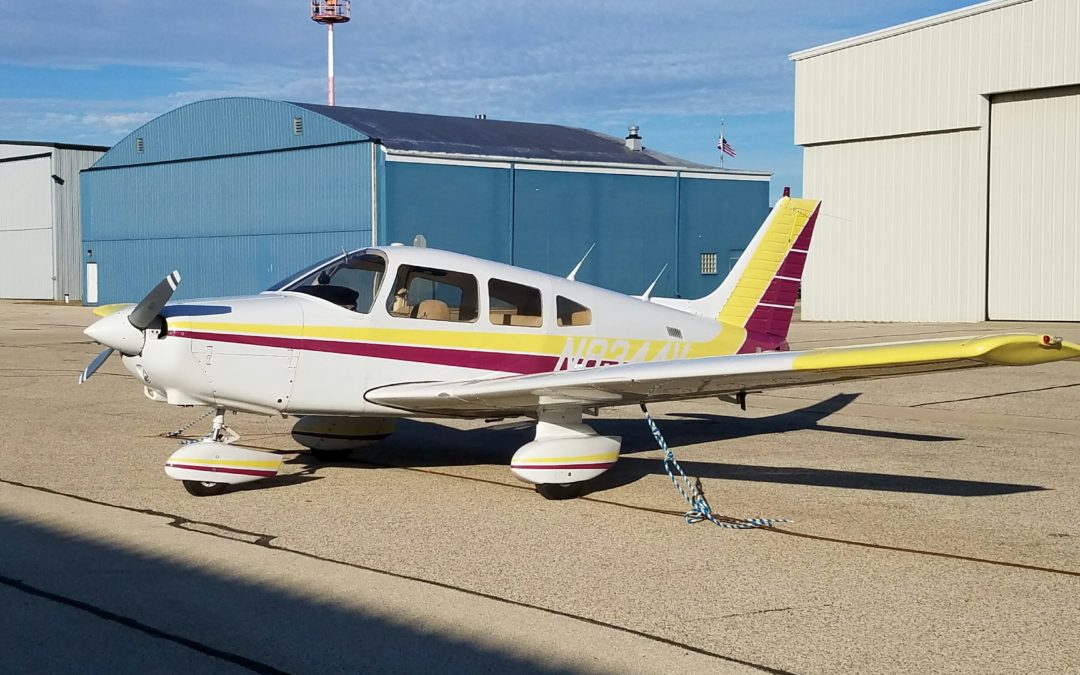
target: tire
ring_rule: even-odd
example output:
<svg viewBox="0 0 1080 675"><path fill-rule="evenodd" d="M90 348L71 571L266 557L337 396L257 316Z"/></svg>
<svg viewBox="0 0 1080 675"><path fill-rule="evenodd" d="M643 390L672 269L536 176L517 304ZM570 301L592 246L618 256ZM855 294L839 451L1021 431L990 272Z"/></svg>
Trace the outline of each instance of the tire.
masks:
<svg viewBox="0 0 1080 675"><path fill-rule="evenodd" d="M583 483L577 482L578 483L560 484L536 484L535 488L538 493L546 499L551 500L565 500L577 498L581 495L583 488Z"/></svg>
<svg viewBox="0 0 1080 675"><path fill-rule="evenodd" d="M321 461L330 462L341 462L349 459L354 449L335 449L331 450L325 449L317 449L311 448L310 453L315 457Z"/></svg>
<svg viewBox="0 0 1080 675"><path fill-rule="evenodd" d="M184 480L182 482L184 487L191 495L199 497L212 496L219 495L226 491L228 484L224 483Z"/></svg>

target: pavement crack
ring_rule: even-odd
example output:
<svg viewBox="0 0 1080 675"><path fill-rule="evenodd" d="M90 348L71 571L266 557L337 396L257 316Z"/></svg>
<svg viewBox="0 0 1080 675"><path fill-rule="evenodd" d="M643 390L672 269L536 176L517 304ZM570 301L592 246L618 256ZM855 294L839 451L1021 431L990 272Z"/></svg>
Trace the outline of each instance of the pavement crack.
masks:
<svg viewBox="0 0 1080 675"><path fill-rule="evenodd" d="M336 559L274 543L276 536L250 532L220 524L192 520L185 517L156 510L125 506L6 479L0 478L1 483L77 500L85 503L168 519L168 526L201 534L300 556L314 560L453 591L525 609L533 610L613 630L688 651L775 675L794 675L792 672L717 653L698 647L627 627L560 610L524 602L485 592L434 580ZM259 672L278 673L283 671L268 670Z"/></svg>
<svg viewBox="0 0 1080 675"><path fill-rule="evenodd" d="M1062 389L1080 387L1080 383L1071 383L1073 384L1058 385L1022 390L1009 391L992 394L939 401L934 401L916 404L909 407L920 407L987 399L995 398L1019 394L1032 393Z"/></svg>

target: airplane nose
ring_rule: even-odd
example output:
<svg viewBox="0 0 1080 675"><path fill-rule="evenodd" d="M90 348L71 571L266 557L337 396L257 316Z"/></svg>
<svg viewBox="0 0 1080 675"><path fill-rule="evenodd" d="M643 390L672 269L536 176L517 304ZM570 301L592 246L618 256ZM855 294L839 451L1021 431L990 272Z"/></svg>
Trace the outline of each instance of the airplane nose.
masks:
<svg viewBox="0 0 1080 675"><path fill-rule="evenodd" d="M118 312L98 320L84 330L84 334L100 344L130 356L139 355L142 351L145 337L144 332L132 325L128 318L129 312Z"/></svg>

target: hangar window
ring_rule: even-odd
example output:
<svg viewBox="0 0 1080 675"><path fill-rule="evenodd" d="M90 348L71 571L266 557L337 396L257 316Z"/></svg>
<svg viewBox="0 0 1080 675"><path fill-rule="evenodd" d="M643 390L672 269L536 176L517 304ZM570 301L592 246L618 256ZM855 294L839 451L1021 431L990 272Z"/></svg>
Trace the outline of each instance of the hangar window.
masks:
<svg viewBox="0 0 1080 675"><path fill-rule="evenodd" d="M539 289L524 285L492 278L488 283L489 297L489 317L492 325L505 326L542 327L542 301Z"/></svg>
<svg viewBox="0 0 1080 675"><path fill-rule="evenodd" d="M475 277L466 273L403 264L399 269L393 287L393 291L388 299L387 308L391 315L396 317L458 322L476 322L478 317L478 286Z"/></svg>
<svg viewBox="0 0 1080 675"><path fill-rule="evenodd" d="M584 306L578 303L561 296L557 296L556 302L557 318L557 326L586 326L591 324L591 310Z"/></svg>
<svg viewBox="0 0 1080 675"><path fill-rule="evenodd" d="M322 265L299 280L282 289L306 294L324 299L351 310L366 314L370 311L386 271L386 262L382 255L360 251L337 257L328 264Z"/></svg>
<svg viewBox="0 0 1080 675"><path fill-rule="evenodd" d="M718 273L717 266L717 253L701 253L700 258L700 273L703 275L715 275Z"/></svg>

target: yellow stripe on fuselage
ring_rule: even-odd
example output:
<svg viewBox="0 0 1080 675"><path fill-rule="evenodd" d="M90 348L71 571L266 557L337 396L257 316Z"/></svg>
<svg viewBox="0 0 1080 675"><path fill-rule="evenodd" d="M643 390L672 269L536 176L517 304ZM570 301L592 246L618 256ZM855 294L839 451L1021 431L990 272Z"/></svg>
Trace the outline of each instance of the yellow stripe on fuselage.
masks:
<svg viewBox="0 0 1080 675"><path fill-rule="evenodd" d="M818 203L814 200L802 199L789 199L788 204L774 216L732 292L717 318L723 323L744 326L777 273L793 244L798 238Z"/></svg>
<svg viewBox="0 0 1080 675"><path fill-rule="evenodd" d="M194 321L177 318L170 320L170 326L178 330L185 330L346 341L488 351L508 353L558 356L564 352L568 339L579 341L605 340L613 347L618 343L628 343L627 354L636 355L645 347L645 360L654 360L666 350L670 353L672 344L690 347L686 355L691 358L735 354L742 345L746 336L745 330L738 326L720 326L720 332L710 341L695 342L655 339L621 338L559 334L496 333L492 332L328 326L314 326Z"/></svg>

